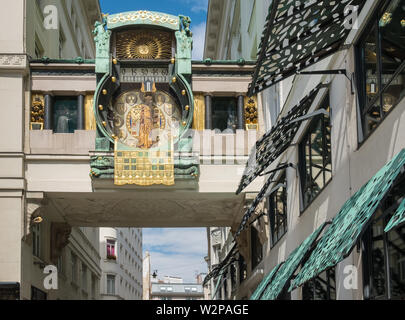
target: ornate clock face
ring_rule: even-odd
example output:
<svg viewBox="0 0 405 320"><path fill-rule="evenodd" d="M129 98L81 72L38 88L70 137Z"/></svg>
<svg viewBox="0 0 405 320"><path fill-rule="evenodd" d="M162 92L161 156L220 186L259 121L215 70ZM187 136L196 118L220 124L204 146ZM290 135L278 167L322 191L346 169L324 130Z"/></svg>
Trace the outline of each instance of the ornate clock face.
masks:
<svg viewBox="0 0 405 320"><path fill-rule="evenodd" d="M114 133L122 143L130 147L141 149L149 149L170 147L172 143L176 142L179 136L181 119L181 111L174 98L165 92L160 91L150 94L134 90L123 93L116 100L113 105L114 117L113 123L114 127Z"/></svg>

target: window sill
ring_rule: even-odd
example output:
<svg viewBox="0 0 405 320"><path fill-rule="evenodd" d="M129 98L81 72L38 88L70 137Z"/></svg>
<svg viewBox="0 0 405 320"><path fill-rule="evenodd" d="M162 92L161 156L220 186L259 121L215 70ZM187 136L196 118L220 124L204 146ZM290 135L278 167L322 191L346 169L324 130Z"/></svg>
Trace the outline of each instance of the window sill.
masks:
<svg viewBox="0 0 405 320"><path fill-rule="evenodd" d="M275 244L271 244L270 249L271 250L272 250L281 242L288 232L288 230L286 230L286 231L278 240L273 243Z"/></svg>

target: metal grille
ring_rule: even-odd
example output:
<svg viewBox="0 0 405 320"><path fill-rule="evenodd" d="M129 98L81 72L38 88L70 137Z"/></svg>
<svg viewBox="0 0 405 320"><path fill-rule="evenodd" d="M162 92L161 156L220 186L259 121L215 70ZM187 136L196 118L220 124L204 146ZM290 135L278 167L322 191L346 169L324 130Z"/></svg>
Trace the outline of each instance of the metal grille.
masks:
<svg viewBox="0 0 405 320"><path fill-rule="evenodd" d="M263 293L267 287L268 285L273 279L275 275L281 266L282 264L283 263L279 263L275 268L270 271L259 285L255 291L250 298L250 300L260 300L260 297L261 299Z"/></svg>
<svg viewBox="0 0 405 320"><path fill-rule="evenodd" d="M301 124L301 121L293 122L293 120L297 119L307 114L315 99L318 92L325 85L319 84L316 88L311 91L300 103L292 108L285 117L281 118L276 125L257 142L252 151L247 164L238 189L237 194L241 193L245 188L280 156L291 144Z"/></svg>
<svg viewBox="0 0 405 320"><path fill-rule="evenodd" d="M327 225L326 223L320 227L313 233L296 249L292 252L285 262L280 268L273 279L269 284L266 289L263 293L261 300L274 300L278 298L283 291L285 287L291 279L295 272L308 254L321 233Z"/></svg>
<svg viewBox="0 0 405 320"><path fill-rule="evenodd" d="M312 279L322 272L334 266L349 256L352 250L364 232L378 207L390 190L401 172L405 164L405 148L396 157L385 166L365 185L352 197L346 202L340 211L333 220L332 224L328 229L297 276L291 284L290 291L299 286Z"/></svg>
<svg viewBox="0 0 405 320"><path fill-rule="evenodd" d="M259 50L255 73L249 91L250 96L265 89L334 53L340 49L351 29L353 6L358 6L357 13L361 10L366 0L354 0L328 1L312 0L308 1L302 0L274 0L271 4Z"/></svg>

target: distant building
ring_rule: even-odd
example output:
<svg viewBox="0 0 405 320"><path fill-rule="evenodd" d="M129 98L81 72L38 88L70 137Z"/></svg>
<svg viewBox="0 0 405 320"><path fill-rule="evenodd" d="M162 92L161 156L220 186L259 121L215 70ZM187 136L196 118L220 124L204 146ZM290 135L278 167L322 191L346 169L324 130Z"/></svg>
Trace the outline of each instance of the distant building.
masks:
<svg viewBox="0 0 405 320"><path fill-rule="evenodd" d="M151 268L150 257L150 253L147 251L145 254L143 261L143 300L150 300L151 296Z"/></svg>
<svg viewBox="0 0 405 320"><path fill-rule="evenodd" d="M179 278L171 277L165 277L164 280L157 280L157 282L151 283L151 300L204 300L204 293L203 288L201 284L197 284L183 283L183 279Z"/></svg>
<svg viewBox="0 0 405 320"><path fill-rule="evenodd" d="M100 249L102 276L100 288L100 294L102 299L107 300L142 300L143 293L142 290L142 230L134 228L100 228Z"/></svg>

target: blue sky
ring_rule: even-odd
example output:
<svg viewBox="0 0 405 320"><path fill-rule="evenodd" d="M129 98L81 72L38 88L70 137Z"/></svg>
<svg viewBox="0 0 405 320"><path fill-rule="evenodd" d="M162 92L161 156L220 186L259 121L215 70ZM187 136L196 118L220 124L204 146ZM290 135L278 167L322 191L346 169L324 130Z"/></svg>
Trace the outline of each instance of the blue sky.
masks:
<svg viewBox="0 0 405 320"><path fill-rule="evenodd" d="M207 265L204 258L207 254L207 243L206 228L187 229L173 228L171 229L143 229L143 242L144 252L149 251L151 255L151 265L152 273L156 270L160 279L166 276L182 277L184 281L194 283L196 279L196 274L207 271Z"/></svg>
<svg viewBox="0 0 405 320"><path fill-rule="evenodd" d="M207 254L207 247L206 228L198 229L143 229L143 245L144 251L149 251L151 255L151 264L152 272L157 269L159 277L170 276L182 277L186 282L195 282L195 277L196 273L206 272L207 268L204 258ZM191 28L193 32L193 43L194 41L193 59L198 60L202 59L204 46L208 0L139 0L100 0L102 12L112 14L128 11L145 10L156 11L176 15L182 15L189 16L192 20Z"/></svg>
<svg viewBox="0 0 405 320"><path fill-rule="evenodd" d="M156 11L176 15L176 16L181 15L189 16L192 20L191 28L193 32L194 47L193 54L193 59L198 60L202 59L205 35L206 20L207 16L208 0L128 0L100 0L102 12L112 14L128 11L145 10Z"/></svg>

